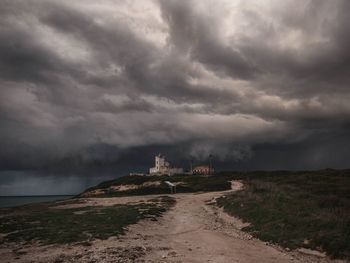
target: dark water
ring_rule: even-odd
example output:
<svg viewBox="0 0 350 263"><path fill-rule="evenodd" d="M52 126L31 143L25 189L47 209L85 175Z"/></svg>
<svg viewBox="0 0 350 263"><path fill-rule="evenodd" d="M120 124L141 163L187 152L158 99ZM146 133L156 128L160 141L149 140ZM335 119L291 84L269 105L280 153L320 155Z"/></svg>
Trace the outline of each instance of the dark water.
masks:
<svg viewBox="0 0 350 263"><path fill-rule="evenodd" d="M3 207L12 207L26 204L52 201L63 200L68 199L73 197L73 195L50 195L48 196L0 196L0 208Z"/></svg>

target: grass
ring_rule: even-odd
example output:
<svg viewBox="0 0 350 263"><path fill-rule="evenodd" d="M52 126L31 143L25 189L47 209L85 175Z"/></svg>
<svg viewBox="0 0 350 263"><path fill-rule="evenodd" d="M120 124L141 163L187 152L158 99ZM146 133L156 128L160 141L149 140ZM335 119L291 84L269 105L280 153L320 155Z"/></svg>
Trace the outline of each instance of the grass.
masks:
<svg viewBox="0 0 350 263"><path fill-rule="evenodd" d="M186 175L178 175L174 176L127 176L121 177L115 180L104 182L94 187L88 189L80 196L84 196L84 193L90 192L97 189L101 189L103 192L94 197L109 197L124 196L137 195L160 194L166 194L170 192L169 188L165 181L169 181L175 183L179 183L177 186L177 192L182 193L206 191L221 191L230 189L230 184L227 176L224 175L220 176L214 176L208 177L196 175L192 176ZM122 191L113 191L112 186L117 186L119 185L135 185L140 186L139 188ZM150 182L161 182L157 185L141 186L142 184Z"/></svg>
<svg viewBox="0 0 350 263"><path fill-rule="evenodd" d="M244 230L263 240L281 245L292 249L301 247L322 250L332 257L350 259L350 170L337 170L328 169L319 171L276 171L268 172L264 171L244 172L222 172L210 177L181 175L173 176L125 176L112 181L104 182L87 190L83 194L99 189L102 191L94 197L104 197L153 194L164 194L169 193L169 188L163 181L170 181L177 184L177 192L184 192L220 191L230 189L230 180L239 179L244 182L245 189L218 199L218 205L223 207L225 211L250 223ZM91 237L103 238L104 232L117 234L123 232L117 227L119 223L112 221L105 221L112 225L115 224L112 229L95 232L91 229L87 228L89 235L75 240L83 240ZM129 209L119 211L123 215L134 215L124 221L133 222L143 216L134 211L141 211L136 207L117 207L113 209ZM100 217L95 213L86 212L93 222L107 217L124 219L115 211L104 210L100 208L104 214ZM114 191L111 187L119 185L136 185L140 188L123 191ZM159 181L159 185L146 185L142 184ZM79 221L77 216L75 220L68 224ZM71 215L75 211L65 211ZM150 207L150 214L154 213ZM96 224L91 222L90 226ZM33 218L32 222L38 219Z"/></svg>
<svg viewBox="0 0 350 263"><path fill-rule="evenodd" d="M175 200L170 197L164 196L152 200L146 203L131 204L119 205L107 207L97 206L68 209L59 209L46 204L24 206L20 208L8 209L9 213L0 217L0 233L5 234L5 241L10 242L25 242L38 241L43 244L85 242L95 239L106 239L112 236L117 236L123 234L126 226L137 223L139 220L150 217L154 219L162 214L174 204Z"/></svg>
<svg viewBox="0 0 350 263"><path fill-rule="evenodd" d="M349 170L337 171L331 169L313 172L255 172L249 173L242 177L245 186L244 190L217 199L217 204L230 214L237 216L250 223L244 230L265 241L276 243L289 248L303 247L325 251L329 255L335 258L343 258L350 259L350 174Z"/></svg>

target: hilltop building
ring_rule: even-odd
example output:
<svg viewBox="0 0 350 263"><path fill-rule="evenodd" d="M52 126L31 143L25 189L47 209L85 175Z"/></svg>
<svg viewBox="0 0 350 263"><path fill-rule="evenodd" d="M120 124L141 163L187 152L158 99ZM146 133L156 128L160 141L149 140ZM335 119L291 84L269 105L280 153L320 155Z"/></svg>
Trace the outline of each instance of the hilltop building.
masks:
<svg viewBox="0 0 350 263"><path fill-rule="evenodd" d="M168 175L181 174L183 173L183 169L181 168L171 167L171 165L165 160L165 156L159 154L155 156L155 167L150 168L150 172L149 170L150 175Z"/></svg>
<svg viewBox="0 0 350 263"><path fill-rule="evenodd" d="M197 166L192 169L192 174L207 175L213 174L214 173L214 169L207 165L203 166Z"/></svg>

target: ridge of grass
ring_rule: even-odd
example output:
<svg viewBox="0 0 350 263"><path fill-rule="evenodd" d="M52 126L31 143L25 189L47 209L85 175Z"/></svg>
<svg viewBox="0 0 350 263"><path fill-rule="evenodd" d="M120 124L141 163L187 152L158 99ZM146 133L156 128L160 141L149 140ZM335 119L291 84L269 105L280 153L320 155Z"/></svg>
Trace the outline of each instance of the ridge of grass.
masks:
<svg viewBox="0 0 350 263"><path fill-rule="evenodd" d="M169 181L177 184L177 193L184 193L206 191L218 191L227 190L231 188L228 176L215 176L185 175L176 175L174 176L126 176L120 177L114 180L104 182L94 187L88 189L78 196L80 197L89 192L99 189L104 192L94 195L94 197L114 197L136 195L161 194L168 194L170 190L165 181ZM123 191L115 191L110 187L122 185L135 185L140 186L144 183L151 182L156 182L156 181L161 183L158 185L153 185L140 187L136 189L131 189Z"/></svg>

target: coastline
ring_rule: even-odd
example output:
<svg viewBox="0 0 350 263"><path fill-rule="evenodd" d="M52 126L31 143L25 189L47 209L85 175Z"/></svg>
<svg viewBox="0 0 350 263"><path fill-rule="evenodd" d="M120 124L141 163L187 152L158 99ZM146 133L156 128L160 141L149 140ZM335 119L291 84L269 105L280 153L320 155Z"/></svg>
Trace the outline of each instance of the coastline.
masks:
<svg viewBox="0 0 350 263"><path fill-rule="evenodd" d="M19 207L17 206L32 204L46 202L55 201L66 200L72 198L77 195L39 195L35 196L31 195L32 196L0 196L0 209L3 208L8 208Z"/></svg>

